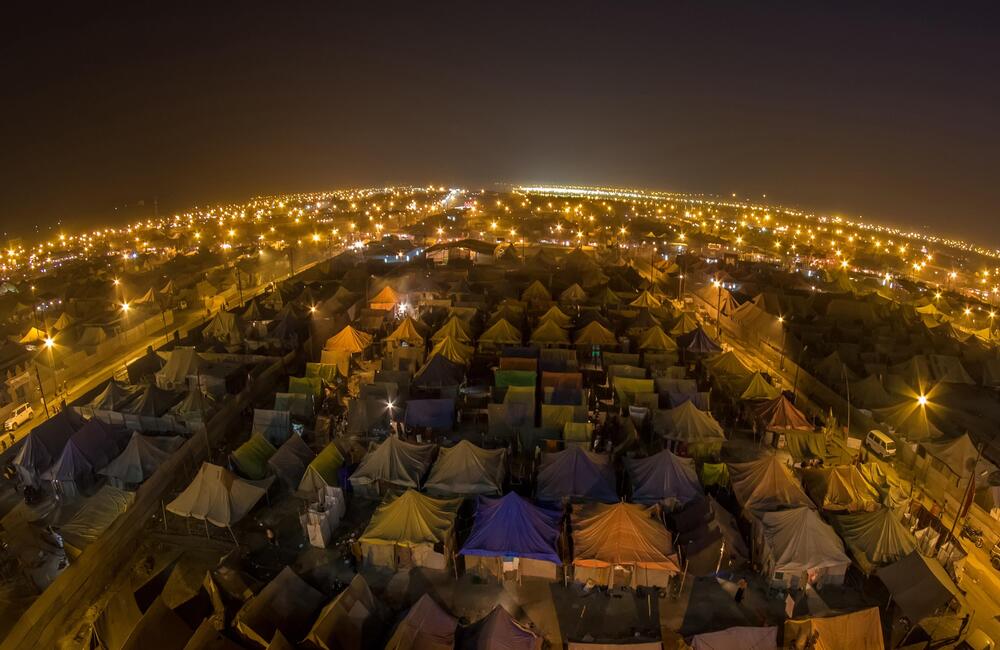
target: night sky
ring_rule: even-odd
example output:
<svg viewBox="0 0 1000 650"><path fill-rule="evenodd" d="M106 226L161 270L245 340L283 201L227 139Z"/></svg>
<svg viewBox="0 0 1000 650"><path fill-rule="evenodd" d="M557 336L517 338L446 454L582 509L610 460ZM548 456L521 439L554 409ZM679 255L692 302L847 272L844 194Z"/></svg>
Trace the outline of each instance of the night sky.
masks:
<svg viewBox="0 0 1000 650"><path fill-rule="evenodd" d="M54 222L84 227L151 213L154 195L164 214L199 203L246 199L251 195L390 183L482 185L498 182L614 184L747 197L932 230L1000 244L998 149L1000 142L1000 53L995 10L895 3L886 7L770 3L687 3L618 1L599 3L373 3L269 3L274 9L252 9L249 2L207 8L169 3L148 7L54 9L4 17L0 218L8 231Z"/></svg>

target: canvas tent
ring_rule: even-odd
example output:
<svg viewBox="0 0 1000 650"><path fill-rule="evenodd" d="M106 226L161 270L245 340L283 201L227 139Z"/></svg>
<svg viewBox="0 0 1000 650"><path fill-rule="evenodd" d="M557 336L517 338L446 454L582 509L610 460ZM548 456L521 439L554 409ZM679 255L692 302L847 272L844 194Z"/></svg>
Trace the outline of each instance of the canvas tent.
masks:
<svg viewBox="0 0 1000 650"><path fill-rule="evenodd" d="M310 462L303 475L297 489L298 493L312 495L324 490L328 487L334 487L338 485L338 471L345 461L343 454L336 444L331 442Z"/></svg>
<svg viewBox="0 0 1000 650"><path fill-rule="evenodd" d="M863 512L839 515L833 518L833 524L859 567L868 576L878 567L897 562L916 549L916 539L893 509L883 507L871 512Z"/></svg>
<svg viewBox="0 0 1000 650"><path fill-rule="evenodd" d="M802 470L802 480L806 491L819 508L827 511L842 512L875 511L879 503L879 493L861 474L857 467L853 465L819 468L810 468Z"/></svg>
<svg viewBox="0 0 1000 650"><path fill-rule="evenodd" d="M766 511L801 506L813 507L812 503L788 469L775 454L767 454L760 459L744 463L733 463L729 464L733 492L740 506L746 511Z"/></svg>
<svg viewBox="0 0 1000 650"><path fill-rule="evenodd" d="M572 445L561 451L543 454L539 471L536 498L541 502L558 503L564 500L589 500L612 503L619 499L615 490L614 472L608 456L587 451L578 446Z"/></svg>
<svg viewBox="0 0 1000 650"><path fill-rule="evenodd" d="M721 630L694 635L690 643L691 650L777 650L777 627L732 627Z"/></svg>
<svg viewBox="0 0 1000 650"><path fill-rule="evenodd" d="M257 594L248 599L234 617L233 626L244 638L259 647L266 648L278 632L285 638L300 639L304 637L314 616L321 606L324 599L321 593L309 585L290 568L287 566Z"/></svg>
<svg viewBox="0 0 1000 650"><path fill-rule="evenodd" d="M761 373L758 371L753 374L745 388L739 396L740 400L748 401L773 400L781 396L780 390L766 381Z"/></svg>
<svg viewBox="0 0 1000 650"><path fill-rule="evenodd" d="M684 549L684 557L690 572L697 576L714 575L721 569L733 570L741 567L749 561L750 553L740 532L736 518L709 495L689 504L681 510L671 514L677 532L676 547Z"/></svg>
<svg viewBox="0 0 1000 650"><path fill-rule="evenodd" d="M79 488L91 484L97 471L107 466L120 452L124 444L126 432L108 425L97 419L90 419L70 437L58 458L41 475L42 479L50 480L58 484L61 491L69 496L75 495Z"/></svg>
<svg viewBox="0 0 1000 650"><path fill-rule="evenodd" d="M108 529L118 516L125 512L134 500L134 494L106 484L94 495L86 499L83 504L69 520L60 526L60 533L63 537L68 555L72 558L78 557L88 545L97 540L104 531Z"/></svg>
<svg viewBox="0 0 1000 650"><path fill-rule="evenodd" d="M184 439L178 436L165 437L155 436L145 436L138 432L133 432L128 444L123 452L98 472L107 477L111 484L121 488L141 484L153 474L183 443Z"/></svg>
<svg viewBox="0 0 1000 650"><path fill-rule="evenodd" d="M472 339L470 327L465 321L457 316L453 315L447 320L445 324L436 331L431 337L431 341L435 342L440 342L447 338L450 338L462 343L469 343Z"/></svg>
<svg viewBox="0 0 1000 650"><path fill-rule="evenodd" d="M574 336L574 345L603 346L612 346L616 345L617 341L613 333L599 322L595 320L577 330Z"/></svg>
<svg viewBox="0 0 1000 650"><path fill-rule="evenodd" d="M121 383L114 379L111 379L102 391L93 399L87 404L90 408L95 410L118 411L136 396L139 387Z"/></svg>
<svg viewBox="0 0 1000 650"><path fill-rule="evenodd" d="M968 478L975 468L980 475L991 466L990 462L981 458L977 447L967 432L960 437L949 440L922 444L928 453L943 464L956 476L960 478ZM977 466L977 457L980 461Z"/></svg>
<svg viewBox="0 0 1000 650"><path fill-rule="evenodd" d="M263 409L254 409L254 413L251 431L251 435L260 435L273 445L277 446L282 444L291 434L291 412Z"/></svg>
<svg viewBox="0 0 1000 650"><path fill-rule="evenodd" d="M451 650L454 646L458 621L441 608L428 594L424 593L408 612L405 617L399 624L385 647L386 650Z"/></svg>
<svg viewBox="0 0 1000 650"><path fill-rule="evenodd" d="M481 348L488 346L498 347L504 345L520 345L522 338L520 330L513 325L507 320L501 318L483 332L478 341Z"/></svg>
<svg viewBox="0 0 1000 650"><path fill-rule="evenodd" d="M327 340L324 346L324 350L349 354L353 354L360 353L370 345L372 341L372 336L360 330L348 325Z"/></svg>
<svg viewBox="0 0 1000 650"><path fill-rule="evenodd" d="M243 477L253 480L259 480L265 478L268 473L268 466L267 462L277 451L276 447L261 435L251 435L249 439L231 452L230 457L233 466Z"/></svg>
<svg viewBox="0 0 1000 650"><path fill-rule="evenodd" d="M377 508L359 541L365 562L372 565L397 568L420 566L441 569L446 568L455 540L455 519L462 499L437 499L423 494L412 489L408 489L400 495L383 503Z"/></svg>
<svg viewBox="0 0 1000 650"><path fill-rule="evenodd" d="M701 497L703 492L697 477L694 460L678 457L668 450L664 450L654 455L644 458L625 458L624 462L632 485L632 501L643 504L661 504L672 510Z"/></svg>
<svg viewBox="0 0 1000 650"><path fill-rule="evenodd" d="M50 467L60 455L73 434L84 425L85 420L73 410L65 409L33 428L26 438L12 463L24 484L37 487L40 473Z"/></svg>
<svg viewBox="0 0 1000 650"><path fill-rule="evenodd" d="M363 650L374 647L383 634L384 618L383 609L372 593L367 582L361 574L356 574L346 589L342 591L322 609L305 638L305 643L320 650Z"/></svg>
<svg viewBox="0 0 1000 650"><path fill-rule="evenodd" d="M183 393L161 388L153 383L145 387L136 399L130 402L123 408L122 412L150 418L160 418L182 399Z"/></svg>
<svg viewBox="0 0 1000 650"><path fill-rule="evenodd" d="M642 334L639 344L639 350L669 351L673 351L677 350L677 344L658 326L653 326L648 329Z"/></svg>
<svg viewBox="0 0 1000 650"><path fill-rule="evenodd" d="M387 484L407 488L417 488L421 479L430 465L435 449L434 445L409 443L395 436L390 436L375 449L367 454L351 476L350 481L356 490L367 491L380 491L380 484Z"/></svg>
<svg viewBox="0 0 1000 650"><path fill-rule="evenodd" d="M915 550L899 560L876 570L876 574L886 587L903 614L915 624L956 600L960 603L964 603L963 595L940 562L934 558L928 558Z"/></svg>
<svg viewBox="0 0 1000 650"><path fill-rule="evenodd" d="M633 588L644 586L666 587L670 577L680 572L677 556L674 552L670 533L655 516L656 508L620 502L611 505L589 504L574 506L572 516L572 532L574 579L578 582L592 581L611 587L624 585Z"/></svg>
<svg viewBox="0 0 1000 650"><path fill-rule="evenodd" d="M782 393L777 397L763 404L755 413L756 417L768 430L787 430L812 431L814 427L807 417L788 400Z"/></svg>
<svg viewBox="0 0 1000 650"><path fill-rule="evenodd" d="M419 388L437 388L455 386L459 385L465 378L465 368L464 363L456 363L441 355L433 355L413 377L412 385Z"/></svg>
<svg viewBox="0 0 1000 650"><path fill-rule="evenodd" d="M547 320L541 322L531 333L529 340L532 344L541 345L555 345L568 344L570 340L567 331L561 327L553 320Z"/></svg>
<svg viewBox="0 0 1000 650"><path fill-rule="evenodd" d="M202 329L202 336L209 339L215 340L226 345L239 345L243 340L243 326L236 314L224 311L219 311L209 323Z"/></svg>
<svg viewBox="0 0 1000 650"><path fill-rule="evenodd" d="M431 350L428 356L432 359L439 356L444 358L451 362L463 365L467 365L473 357L473 348L451 337L446 337L438 342Z"/></svg>
<svg viewBox="0 0 1000 650"><path fill-rule="evenodd" d="M428 493L443 496L497 495L501 493L505 470L506 450L502 449L487 450L479 447L466 440L462 440L452 448L442 448L426 482L425 487Z"/></svg>
<svg viewBox="0 0 1000 650"><path fill-rule="evenodd" d="M878 608L872 608L835 616L785 620L784 625L784 648L809 648L815 650L884 650L882 625Z"/></svg>
<svg viewBox="0 0 1000 650"><path fill-rule="evenodd" d="M717 454L726 438L722 427L709 412L700 410L690 400L684 402L678 407L657 413L658 420L654 420L654 429L668 440L685 444L690 456L705 457Z"/></svg>
<svg viewBox="0 0 1000 650"><path fill-rule="evenodd" d="M560 533L559 524L562 512L539 507L514 492L499 498L479 497L472 531L460 553L464 556L467 570L482 568L500 577L508 571L523 575L555 579L557 567L561 564L557 546Z"/></svg>
<svg viewBox="0 0 1000 650"><path fill-rule="evenodd" d="M204 520L221 527L227 527L243 518L266 493L266 487L269 483L253 483L240 479L223 467L205 462L190 485L166 506L167 510L180 516Z"/></svg>
<svg viewBox="0 0 1000 650"><path fill-rule="evenodd" d="M208 364L197 352L194 347L177 347L172 351L164 366L155 373L156 385L167 390L179 390L188 388L188 378L197 376Z"/></svg>
<svg viewBox="0 0 1000 650"><path fill-rule="evenodd" d="M309 464L317 457L299 435L291 435L266 462L278 479L290 490L295 490L300 483Z"/></svg>
<svg viewBox="0 0 1000 650"><path fill-rule="evenodd" d="M383 340L389 343L405 343L412 346L423 346L425 343L425 337L413 318L407 317L387 336Z"/></svg>
<svg viewBox="0 0 1000 650"><path fill-rule="evenodd" d="M388 311L394 309L396 305L400 302L400 295L389 286L387 284L377 295L370 300L369 307L374 310Z"/></svg>
<svg viewBox="0 0 1000 650"><path fill-rule="evenodd" d="M822 521L816 511L806 506L784 510L759 513L752 519L754 531L754 556L772 585L790 588L802 588L807 584L841 584L850 563L840 539L831 527Z"/></svg>
<svg viewBox="0 0 1000 650"><path fill-rule="evenodd" d="M462 641L457 647L461 650L541 650L544 638L518 623L516 619L501 605L497 605L486 617L463 630Z"/></svg>

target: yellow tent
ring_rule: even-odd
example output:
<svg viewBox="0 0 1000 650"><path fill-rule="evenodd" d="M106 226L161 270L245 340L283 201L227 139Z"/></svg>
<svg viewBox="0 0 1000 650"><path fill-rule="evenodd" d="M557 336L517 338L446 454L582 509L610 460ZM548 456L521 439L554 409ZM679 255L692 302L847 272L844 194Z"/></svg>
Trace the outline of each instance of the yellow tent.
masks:
<svg viewBox="0 0 1000 650"><path fill-rule="evenodd" d="M335 335L326 341L324 349L330 351L346 352L352 354L361 352L371 344L372 340L372 336L360 330L354 328L348 325Z"/></svg>
<svg viewBox="0 0 1000 650"><path fill-rule="evenodd" d="M376 310L391 310L395 308L396 304L400 302L399 294L387 285L373 298L370 301L370 308Z"/></svg>
<svg viewBox="0 0 1000 650"><path fill-rule="evenodd" d="M603 345L612 346L616 344L616 338L612 332L596 321L592 321L576 332L575 336L574 343L578 345Z"/></svg>
<svg viewBox="0 0 1000 650"><path fill-rule="evenodd" d="M468 364L473 355L473 350L471 346L467 346L451 337L446 337L435 345L428 356L428 361L435 356L439 355L452 362L462 364Z"/></svg>
<svg viewBox="0 0 1000 650"><path fill-rule="evenodd" d="M407 317L399 325L396 329L385 338L385 341L400 343L405 342L411 345L420 346L424 345L424 337L417 328L416 324L412 318Z"/></svg>
<svg viewBox="0 0 1000 650"><path fill-rule="evenodd" d="M639 346L640 350L652 350L673 351L678 349L677 344L658 326L652 326L643 333Z"/></svg>
<svg viewBox="0 0 1000 650"><path fill-rule="evenodd" d="M585 301L587 298L587 294L579 284L575 283L560 294L560 301L568 303L579 303Z"/></svg>
<svg viewBox="0 0 1000 650"><path fill-rule="evenodd" d="M812 647L816 650L840 650L844 648L853 648L859 650L880 650L884 648L882 626L878 608L872 608L835 616L785 620L784 626L784 648Z"/></svg>
<svg viewBox="0 0 1000 650"><path fill-rule="evenodd" d="M530 339L530 343L547 344L558 344L569 343L569 337L566 331L559 326L552 320L545 320L532 333Z"/></svg>
<svg viewBox="0 0 1000 650"><path fill-rule="evenodd" d="M540 317L539 322L552 321L561 328L568 328L572 319L560 310L558 306L552 305L547 312Z"/></svg>
<svg viewBox="0 0 1000 650"><path fill-rule="evenodd" d="M471 333L467 324L462 319L457 316L452 316L443 326L432 335L431 340L434 342L438 342L450 337L461 342L471 342Z"/></svg>
<svg viewBox="0 0 1000 650"><path fill-rule="evenodd" d="M435 545L442 544L445 548L444 559L440 560L445 566L454 540L454 526L458 509L463 499L439 499L428 496L413 489L409 489L401 495L379 506L359 540L367 562L380 565L395 566L397 559L395 549L399 547L409 549L413 562L420 566L432 566L434 557L442 555L433 551Z"/></svg>
<svg viewBox="0 0 1000 650"><path fill-rule="evenodd" d="M670 331L670 334L676 336L688 333L698 328L698 323L695 317L690 312L684 312Z"/></svg>
<svg viewBox="0 0 1000 650"><path fill-rule="evenodd" d="M727 351L716 357L707 360L705 363L708 367L710 374L717 376L748 376L752 374L752 370L743 363L735 353L731 351Z"/></svg>
<svg viewBox="0 0 1000 650"><path fill-rule="evenodd" d="M766 381L758 370L751 378L746 388L740 396L740 400L746 400L750 401L757 400L772 400L777 398L781 394L780 390Z"/></svg>
<svg viewBox="0 0 1000 650"><path fill-rule="evenodd" d="M651 294L648 290L644 290L638 297L628 305L632 307L643 308L653 308L661 306L661 301Z"/></svg>
<svg viewBox="0 0 1000 650"><path fill-rule="evenodd" d="M47 337L45 332L35 327L31 327L19 341L22 344L37 344L43 342Z"/></svg>
<svg viewBox="0 0 1000 650"><path fill-rule="evenodd" d="M536 280L524 291L521 297L522 300L528 302L542 302L551 300L551 296L548 290L540 281Z"/></svg>
<svg viewBox="0 0 1000 650"><path fill-rule="evenodd" d="M65 312L62 312L58 319L52 324L51 329L58 331L62 331L68 328L74 323L74 319Z"/></svg>
<svg viewBox="0 0 1000 650"><path fill-rule="evenodd" d="M517 345L521 343L522 337L520 330L515 327L505 319L500 319L489 328L480 336L479 341L480 346L487 345L495 345L510 344Z"/></svg>

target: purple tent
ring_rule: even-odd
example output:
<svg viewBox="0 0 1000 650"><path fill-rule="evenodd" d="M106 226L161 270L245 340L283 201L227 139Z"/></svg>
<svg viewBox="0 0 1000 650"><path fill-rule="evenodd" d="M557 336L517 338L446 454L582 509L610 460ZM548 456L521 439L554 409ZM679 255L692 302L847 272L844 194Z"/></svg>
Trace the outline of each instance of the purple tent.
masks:
<svg viewBox="0 0 1000 650"><path fill-rule="evenodd" d="M473 530L460 553L464 555L515 557L528 558L561 564L556 545L559 534L558 522L561 517L561 512L536 506L514 492L499 498L479 497Z"/></svg>
<svg viewBox="0 0 1000 650"><path fill-rule="evenodd" d="M455 408L453 399L434 399L408 400L403 423L411 427L427 427L437 429L450 429L454 421Z"/></svg>
<svg viewBox="0 0 1000 650"><path fill-rule="evenodd" d="M721 352L722 348L705 333L700 326L690 332L679 336L676 339L679 348L688 353L704 355L716 354Z"/></svg>
<svg viewBox="0 0 1000 650"><path fill-rule="evenodd" d="M587 451L577 445L571 445L562 451L543 454L538 476L537 499L542 502L557 503L565 499L614 503L619 500L615 487L615 475L608 456Z"/></svg>
<svg viewBox="0 0 1000 650"><path fill-rule="evenodd" d="M61 481L78 481L91 476L94 472L107 466L121 451L128 432L103 423L95 418L88 421L77 431L71 437L57 460L42 474L42 478Z"/></svg>
<svg viewBox="0 0 1000 650"><path fill-rule="evenodd" d="M413 378L412 385L421 388L427 388L451 386L456 386L462 382L465 376L465 368L460 364L451 361L439 354L432 357L418 372Z"/></svg>

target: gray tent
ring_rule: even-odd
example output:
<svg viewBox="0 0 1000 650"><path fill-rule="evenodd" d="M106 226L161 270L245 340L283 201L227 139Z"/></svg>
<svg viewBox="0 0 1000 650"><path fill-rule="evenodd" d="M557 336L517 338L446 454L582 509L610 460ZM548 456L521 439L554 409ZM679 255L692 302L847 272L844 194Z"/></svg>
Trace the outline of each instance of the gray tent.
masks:
<svg viewBox="0 0 1000 650"><path fill-rule="evenodd" d="M27 485L37 486L40 473L52 465L62 452L72 435L85 424L85 420L73 410L63 410L34 428L26 438L13 462L21 481Z"/></svg>
<svg viewBox="0 0 1000 650"><path fill-rule="evenodd" d="M86 499L70 520L60 526L60 533L64 540L67 550L71 557L78 556L86 547L97 539L133 502L134 494L111 486L104 486L93 496Z"/></svg>
<svg viewBox="0 0 1000 650"><path fill-rule="evenodd" d="M96 419L91 419L70 438L59 457L50 467L41 474L41 478L58 482L65 494L76 494L77 489L85 486L93 481L95 472L107 466L120 452L124 443L125 431L110 426Z"/></svg>
<svg viewBox="0 0 1000 650"><path fill-rule="evenodd" d="M127 385L117 381L118 380L111 379L102 391L93 399L87 404L91 408L97 410L119 411L123 407L135 397L140 387Z"/></svg>
<svg viewBox="0 0 1000 650"><path fill-rule="evenodd" d="M696 473L694 460L677 456L666 449L654 455L639 459L625 458L624 462L632 485L632 500L637 503L650 504L657 503L668 504L672 507L685 505L702 496L703 492Z"/></svg>
<svg viewBox="0 0 1000 650"><path fill-rule="evenodd" d="M814 507L812 502L784 464L778 458L776 454L768 454L757 460L745 463L729 463L733 492L738 502L745 511L768 511L799 506Z"/></svg>
<svg viewBox="0 0 1000 650"><path fill-rule="evenodd" d="M934 558L926 558L917 551L913 551L904 558L877 570L876 574L887 587L893 599L907 617L916 624L956 599L961 603L965 601L960 591L939 561Z"/></svg>
<svg viewBox="0 0 1000 650"><path fill-rule="evenodd" d="M413 444L404 441L395 436L390 436L373 451L366 455L350 478L351 482L355 489L364 490L383 483L404 487L418 488L421 479L430 465L435 449L434 445Z"/></svg>
<svg viewBox="0 0 1000 650"><path fill-rule="evenodd" d="M171 351L170 356L165 365L155 373L156 383L160 388L171 390L180 390L188 387L188 378L196 376L207 363L197 352L194 347L178 347Z"/></svg>
<svg viewBox="0 0 1000 650"><path fill-rule="evenodd" d="M426 482L426 490L432 495L447 496L499 495L502 490L505 467L506 451L502 449L490 450L483 449L463 439L453 448L442 448Z"/></svg>
<svg viewBox="0 0 1000 650"><path fill-rule="evenodd" d="M299 435L291 435L267 461L274 473L289 490L295 490L299 484L307 468L316 456Z"/></svg>
<svg viewBox="0 0 1000 650"><path fill-rule="evenodd" d="M539 471L536 496L539 501L554 503L558 503L565 499L613 503L618 501L618 496L615 490L615 475L608 456L587 451L578 446L572 445L559 452L543 454Z"/></svg>
<svg viewBox="0 0 1000 650"><path fill-rule="evenodd" d="M150 477L162 463L166 461L183 443L184 439L178 436L165 437L153 436L145 436L138 432L133 432L130 440L124 451L98 473L108 477L110 484L123 488L127 486L140 484Z"/></svg>
<svg viewBox="0 0 1000 650"><path fill-rule="evenodd" d="M458 621L441 608L428 594L424 593L421 597L410 609L404 619L400 622L386 646L386 650L435 650L454 647L455 635Z"/></svg>
<svg viewBox="0 0 1000 650"><path fill-rule="evenodd" d="M144 389L139 398L127 405L122 412L141 416L154 417L161 417L182 399L182 393L164 389L154 385L149 385Z"/></svg>
<svg viewBox="0 0 1000 650"><path fill-rule="evenodd" d="M223 311L219 311L216 315L202 330L202 337L217 341L225 345L239 345L243 340L243 326L241 321L235 314Z"/></svg>
<svg viewBox="0 0 1000 650"><path fill-rule="evenodd" d="M889 508L881 508L875 511L840 515L832 517L834 527L839 533L858 565L864 573L871 574L877 567L899 561L917 548L917 541L900 519L895 511Z"/></svg>
<svg viewBox="0 0 1000 650"><path fill-rule="evenodd" d="M540 650L543 643L542 637L519 623L502 605L497 605L486 617L462 630L461 641L456 647L462 650L500 649L505 650Z"/></svg>

